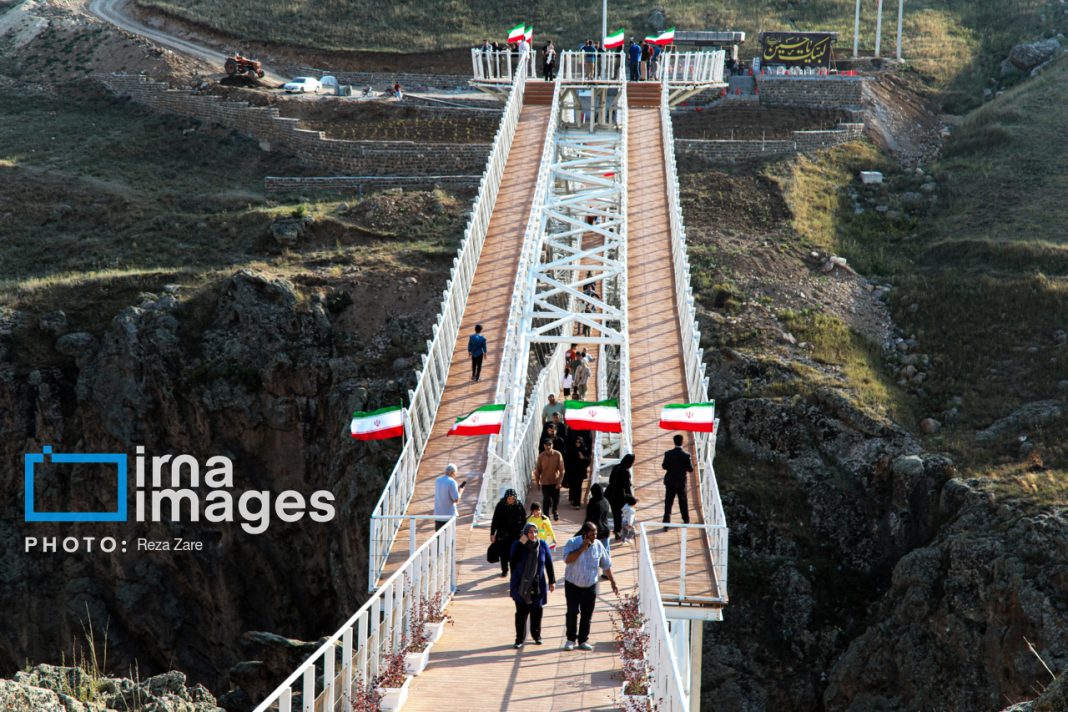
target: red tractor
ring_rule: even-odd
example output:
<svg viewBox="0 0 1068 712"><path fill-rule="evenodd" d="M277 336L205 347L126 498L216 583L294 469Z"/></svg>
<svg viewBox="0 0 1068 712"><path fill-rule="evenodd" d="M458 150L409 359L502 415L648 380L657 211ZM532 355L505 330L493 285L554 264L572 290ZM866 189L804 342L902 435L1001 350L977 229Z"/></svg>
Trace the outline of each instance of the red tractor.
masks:
<svg viewBox="0 0 1068 712"><path fill-rule="evenodd" d="M238 54L226 58L224 66L226 72L229 76L242 75L255 76L259 78L264 78L264 73L261 62L256 60L244 57Z"/></svg>

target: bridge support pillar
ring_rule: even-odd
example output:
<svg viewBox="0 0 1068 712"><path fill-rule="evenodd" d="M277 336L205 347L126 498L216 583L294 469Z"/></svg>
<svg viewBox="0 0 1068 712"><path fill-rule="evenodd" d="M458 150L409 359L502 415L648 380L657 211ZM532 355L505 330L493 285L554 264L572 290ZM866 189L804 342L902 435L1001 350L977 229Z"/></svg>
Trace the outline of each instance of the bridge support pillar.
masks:
<svg viewBox="0 0 1068 712"><path fill-rule="evenodd" d="M690 666L690 712L700 712L701 706L701 682L703 638L703 628L704 622L700 620L691 620L690 625L690 648L689 652Z"/></svg>

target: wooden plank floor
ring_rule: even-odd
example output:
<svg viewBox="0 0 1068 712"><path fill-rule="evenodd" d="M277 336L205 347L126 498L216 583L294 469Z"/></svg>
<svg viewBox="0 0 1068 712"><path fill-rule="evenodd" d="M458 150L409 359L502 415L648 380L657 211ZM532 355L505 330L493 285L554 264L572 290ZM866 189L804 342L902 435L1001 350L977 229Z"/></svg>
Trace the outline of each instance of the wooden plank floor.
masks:
<svg viewBox="0 0 1068 712"><path fill-rule="evenodd" d="M480 259L477 266L455 346L443 395L419 468L416 487L407 515L428 515L433 513L434 479L442 473L447 463L454 463L458 468L458 481L468 481L461 499L474 502L477 498L486 461L487 437L448 437L447 432L458 416L494 401L504 336L522 241L538 177L532 167L539 163L551 106L525 104L522 109ZM490 350L484 361L479 382L472 382L467 342L476 324L481 324ZM383 577L387 577L409 555L406 525L399 534ZM433 531L433 523L419 526L420 534ZM470 518L460 524L470 526Z"/></svg>
<svg viewBox="0 0 1068 712"><path fill-rule="evenodd" d="M655 523L662 520L664 500L662 453L673 447L672 432L659 429L659 414L663 404L687 402L685 370L680 339L671 247L662 136L659 109L631 104L628 113L628 303L632 434L636 462L634 470L635 495L639 500L637 521ZM691 596L717 596L706 540L701 530L670 530L664 534L657 527L651 531L649 542L662 592L666 599L678 593L681 531L686 531L687 559L686 595ZM688 495L691 523L703 522L696 476L688 477ZM672 522L681 523L677 501L673 508Z"/></svg>

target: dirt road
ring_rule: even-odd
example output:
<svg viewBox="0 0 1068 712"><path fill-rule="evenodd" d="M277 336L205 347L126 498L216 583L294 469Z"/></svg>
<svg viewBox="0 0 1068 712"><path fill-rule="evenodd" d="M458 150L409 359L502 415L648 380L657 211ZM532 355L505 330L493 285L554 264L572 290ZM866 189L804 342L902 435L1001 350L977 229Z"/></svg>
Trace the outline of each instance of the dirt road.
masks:
<svg viewBox="0 0 1068 712"><path fill-rule="evenodd" d="M146 26L129 13L128 0L90 0L88 7L89 12L99 18L129 32L143 37L157 44L165 46L178 52L206 62L221 74L226 55L218 51ZM264 81L273 84L283 84L289 78L265 68Z"/></svg>

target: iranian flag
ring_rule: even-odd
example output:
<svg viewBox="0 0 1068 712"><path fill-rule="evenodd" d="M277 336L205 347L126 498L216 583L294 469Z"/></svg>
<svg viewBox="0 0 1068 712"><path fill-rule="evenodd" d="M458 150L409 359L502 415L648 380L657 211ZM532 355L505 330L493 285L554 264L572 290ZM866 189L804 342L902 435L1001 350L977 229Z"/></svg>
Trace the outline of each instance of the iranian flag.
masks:
<svg viewBox="0 0 1068 712"><path fill-rule="evenodd" d="M612 49L622 47L624 43L624 29L620 28L617 32L611 34L604 38L604 43L605 49Z"/></svg>
<svg viewBox="0 0 1068 712"><path fill-rule="evenodd" d="M404 436L404 415L401 406L392 406L369 412L356 411L353 415L350 427L352 438L359 440L376 440Z"/></svg>
<svg viewBox="0 0 1068 712"><path fill-rule="evenodd" d="M528 43L528 44L532 42L533 36L533 26L526 26L524 33L524 37Z"/></svg>
<svg viewBox="0 0 1068 712"><path fill-rule="evenodd" d="M524 23L520 23L509 31L507 41L509 43L517 43L525 37L525 29L526 27Z"/></svg>
<svg viewBox="0 0 1068 712"><path fill-rule="evenodd" d="M715 401L702 403L670 404L663 406L661 413L659 427L666 430L679 430L697 432L713 432L715 419Z"/></svg>
<svg viewBox="0 0 1068 712"><path fill-rule="evenodd" d="M622 432L620 412L616 398L599 402L591 402L567 400L565 404L565 411L564 418L568 427L580 430L588 430L618 433Z"/></svg>
<svg viewBox="0 0 1068 712"><path fill-rule="evenodd" d="M644 39L652 44L659 45L669 45L674 42L675 28L673 27L657 35L648 36Z"/></svg>
<svg viewBox="0 0 1068 712"><path fill-rule="evenodd" d="M499 434L500 430L506 405L501 404L491 404L476 409L465 415L458 417L448 432L447 436L473 436Z"/></svg>

